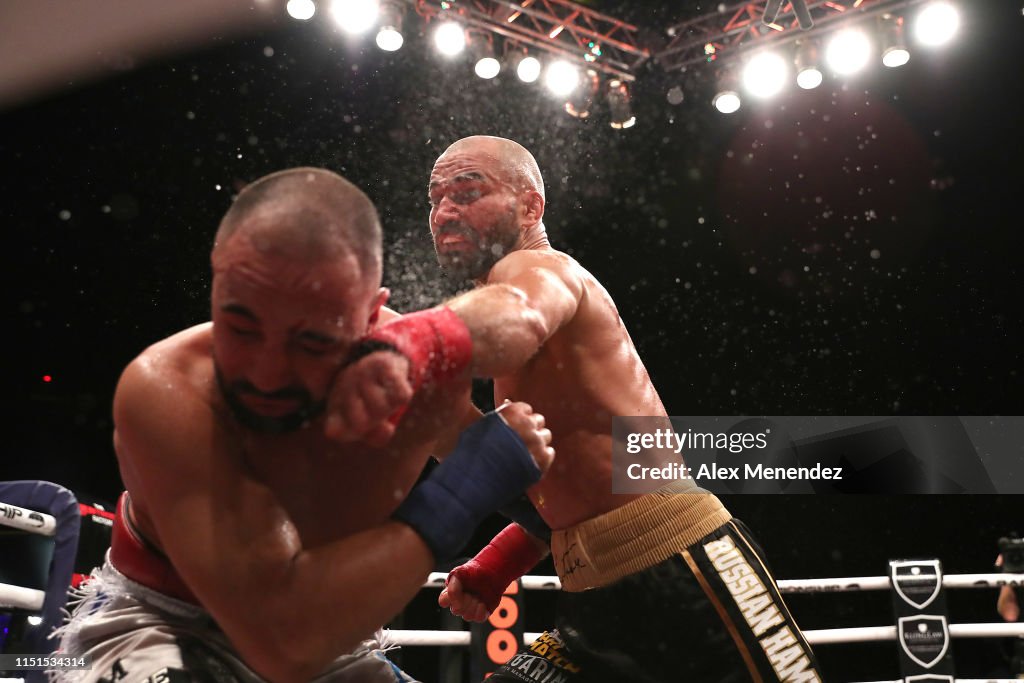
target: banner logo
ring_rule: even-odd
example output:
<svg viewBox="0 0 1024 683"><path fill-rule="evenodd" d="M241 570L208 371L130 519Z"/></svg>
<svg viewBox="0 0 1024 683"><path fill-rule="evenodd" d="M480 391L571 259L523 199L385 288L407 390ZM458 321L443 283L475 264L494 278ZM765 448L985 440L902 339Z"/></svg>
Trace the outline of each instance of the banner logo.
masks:
<svg viewBox="0 0 1024 683"><path fill-rule="evenodd" d="M950 638L946 618L939 616L900 617L897 626L899 641L906 655L912 660L924 668L930 668L940 661L948 650Z"/></svg>
<svg viewBox="0 0 1024 683"><path fill-rule="evenodd" d="M895 590L905 602L919 609L923 609L933 602L938 595L942 580L942 571L938 560L921 560L919 561L897 561L891 563L892 578Z"/></svg>

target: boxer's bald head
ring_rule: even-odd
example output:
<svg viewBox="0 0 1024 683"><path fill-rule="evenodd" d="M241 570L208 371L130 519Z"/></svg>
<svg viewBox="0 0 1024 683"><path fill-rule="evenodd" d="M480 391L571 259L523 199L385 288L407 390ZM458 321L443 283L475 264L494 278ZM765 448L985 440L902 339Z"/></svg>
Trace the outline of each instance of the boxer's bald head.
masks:
<svg viewBox="0 0 1024 683"><path fill-rule="evenodd" d="M216 235L212 255L215 272L228 246L241 239L261 253L310 262L339 258L346 253L354 256L362 276L371 286L378 286L381 277L382 241L378 213L369 198L351 183L340 176L324 169L301 167L273 173L257 180L243 189L222 220Z"/></svg>
<svg viewBox="0 0 1024 683"><path fill-rule="evenodd" d="M504 138L488 136L471 136L455 142L437 159L432 170L428 190L431 205L430 226L440 266L456 277L482 281L497 262L507 254L518 249L544 247L547 239L542 221L545 207L544 185L538 165L532 154L516 142Z"/></svg>
<svg viewBox="0 0 1024 683"><path fill-rule="evenodd" d="M502 137L480 135L463 138L450 145L441 156L438 161L453 153L465 152L485 156L493 160L493 168L501 174L504 180L518 190L528 189L538 192L543 199L545 195L543 179L538 165L534 157L525 147L514 141Z"/></svg>

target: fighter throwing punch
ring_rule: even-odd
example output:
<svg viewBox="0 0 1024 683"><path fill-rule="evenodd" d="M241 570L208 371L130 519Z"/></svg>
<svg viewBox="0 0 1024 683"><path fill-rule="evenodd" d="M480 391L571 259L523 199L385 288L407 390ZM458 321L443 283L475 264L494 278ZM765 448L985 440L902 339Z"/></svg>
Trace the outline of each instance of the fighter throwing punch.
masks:
<svg viewBox="0 0 1024 683"><path fill-rule="evenodd" d="M125 369L116 390L114 443L127 493L121 497L109 561L87 585L60 641L63 654L93 656L93 668L77 681L410 681L386 658L374 633L413 597L437 561L453 559L481 519L537 481L553 456L543 418L524 404L511 404L468 427L447 459L414 489L429 454L449 451L467 417L471 339L460 318L443 308L411 317L393 348L401 353L408 372L387 386L388 399L402 401L405 414L389 423L389 444L379 448L362 441L341 446L324 436L324 407L336 398L338 368L380 347L364 335L400 317L383 308L388 292L381 288L381 233L376 211L366 196L339 175L304 167L267 176L243 190L222 221L213 248L212 320L178 333L149 347Z"/></svg>
<svg viewBox="0 0 1024 683"><path fill-rule="evenodd" d="M611 299L599 282L573 259L550 246L543 223L546 193L533 155L516 143L502 138L471 137L456 142L436 161L430 179L430 228L441 265L475 281L477 288L446 303L469 329L473 344L472 371L478 377L494 377L496 402L511 396L528 401L545 414L560 456L545 480L528 491L543 524L521 509L516 524L510 525L471 561L453 571L439 603L472 620L485 619L508 584L534 566L548 548L538 537L550 526L550 548L562 584L556 629L506 663L489 681L575 680L646 681L821 681L814 657L789 613L749 533L714 496L685 480L644 496L612 494L612 416L666 416L666 412ZM386 416L403 404L380 402L383 378L401 378L408 370L406 356L382 350L347 368L340 380L339 403L327 431L340 439L387 433Z"/></svg>

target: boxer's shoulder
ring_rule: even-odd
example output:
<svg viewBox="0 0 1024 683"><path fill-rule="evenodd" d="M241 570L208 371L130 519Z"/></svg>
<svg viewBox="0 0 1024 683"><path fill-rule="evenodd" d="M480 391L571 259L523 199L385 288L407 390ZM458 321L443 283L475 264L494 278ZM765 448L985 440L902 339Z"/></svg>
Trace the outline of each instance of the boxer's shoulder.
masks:
<svg viewBox="0 0 1024 683"><path fill-rule="evenodd" d="M204 323L179 332L155 343L144 350L126 367L121 382L127 381L144 385L153 384L155 389L163 388L179 390L183 387L180 383L204 385L211 378L213 370L211 350L212 344L212 323Z"/></svg>
<svg viewBox="0 0 1024 683"><path fill-rule="evenodd" d="M580 265L566 253L553 249L545 248L543 249L522 249L510 252L496 263L491 272L491 279L533 268L539 268L569 273L573 272Z"/></svg>
<svg viewBox="0 0 1024 683"><path fill-rule="evenodd" d="M134 414L159 407L158 413L168 416L184 411L191 413L190 418L195 418L194 408L209 412L216 385L211 352L212 340L210 323L205 323L185 330L155 343L140 353L123 371L117 385L114 400L115 424L119 427Z"/></svg>

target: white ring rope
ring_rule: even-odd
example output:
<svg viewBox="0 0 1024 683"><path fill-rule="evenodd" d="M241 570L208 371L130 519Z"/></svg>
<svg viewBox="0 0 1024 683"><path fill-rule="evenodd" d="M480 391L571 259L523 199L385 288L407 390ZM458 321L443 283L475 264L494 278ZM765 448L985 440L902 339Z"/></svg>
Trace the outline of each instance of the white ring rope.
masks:
<svg viewBox="0 0 1024 683"><path fill-rule="evenodd" d="M878 626L874 627L844 628L816 630L806 630L802 633L811 645L896 640L896 626ZM469 646L471 638L470 631L412 630L388 630L388 639L396 645L413 646ZM951 636L961 638L998 637L1024 637L1024 623L980 623L976 624L950 624L949 631ZM531 644L541 634L527 631L524 635L524 644Z"/></svg>
<svg viewBox="0 0 1024 683"><path fill-rule="evenodd" d="M23 508L7 503L0 502L0 525L8 526L29 532L46 536L53 536L56 531L56 519L51 515Z"/></svg>
<svg viewBox="0 0 1024 683"><path fill-rule="evenodd" d="M875 626L871 627L844 628L813 630L802 630L803 634L810 644L825 644L896 640L897 636L896 626ZM1024 637L1024 623L976 623L972 624L949 624L950 637L968 638L991 637Z"/></svg>
<svg viewBox="0 0 1024 683"><path fill-rule="evenodd" d="M777 584L781 593L826 593L868 590L884 590L892 587L888 576L779 580ZM897 638L896 626L873 627L843 628L802 631L805 637L811 645L892 640ZM465 646L470 644L470 631L393 630L388 632L395 645ZM987 573L975 574L943 575L942 585L946 588L997 588L1003 586L1024 586L1024 573ZM975 624L950 624L949 629L951 637L965 638L988 637L1024 637L1024 623L979 623ZM524 590L560 590L560 582L557 576L524 576L521 580ZM448 575L442 572L432 572L423 588L442 588ZM524 643L528 644L538 637L539 633L524 633ZM957 679L959 683L982 683L982 679ZM914 582L914 577L901 577L901 581ZM931 577L921 577L919 581L928 581ZM989 679L1010 681L1014 679Z"/></svg>
<svg viewBox="0 0 1024 683"><path fill-rule="evenodd" d="M887 576L778 580L777 584L781 593L830 593L869 590L887 590L892 586ZM982 574L968 574L944 575L942 583L944 588L996 588L1007 585L1012 586L1024 586L1024 573L986 573ZM557 576L523 576L522 581L523 588L527 590L559 590L561 586ZM431 572L423 588L442 588L448 574L441 572ZM915 580L928 581L929 577L916 578L912 577L901 577L901 581L911 582Z"/></svg>
<svg viewBox="0 0 1024 683"><path fill-rule="evenodd" d="M40 590L26 588L4 583L0 583L0 607L11 607L36 611L42 609L45 597L45 593Z"/></svg>

